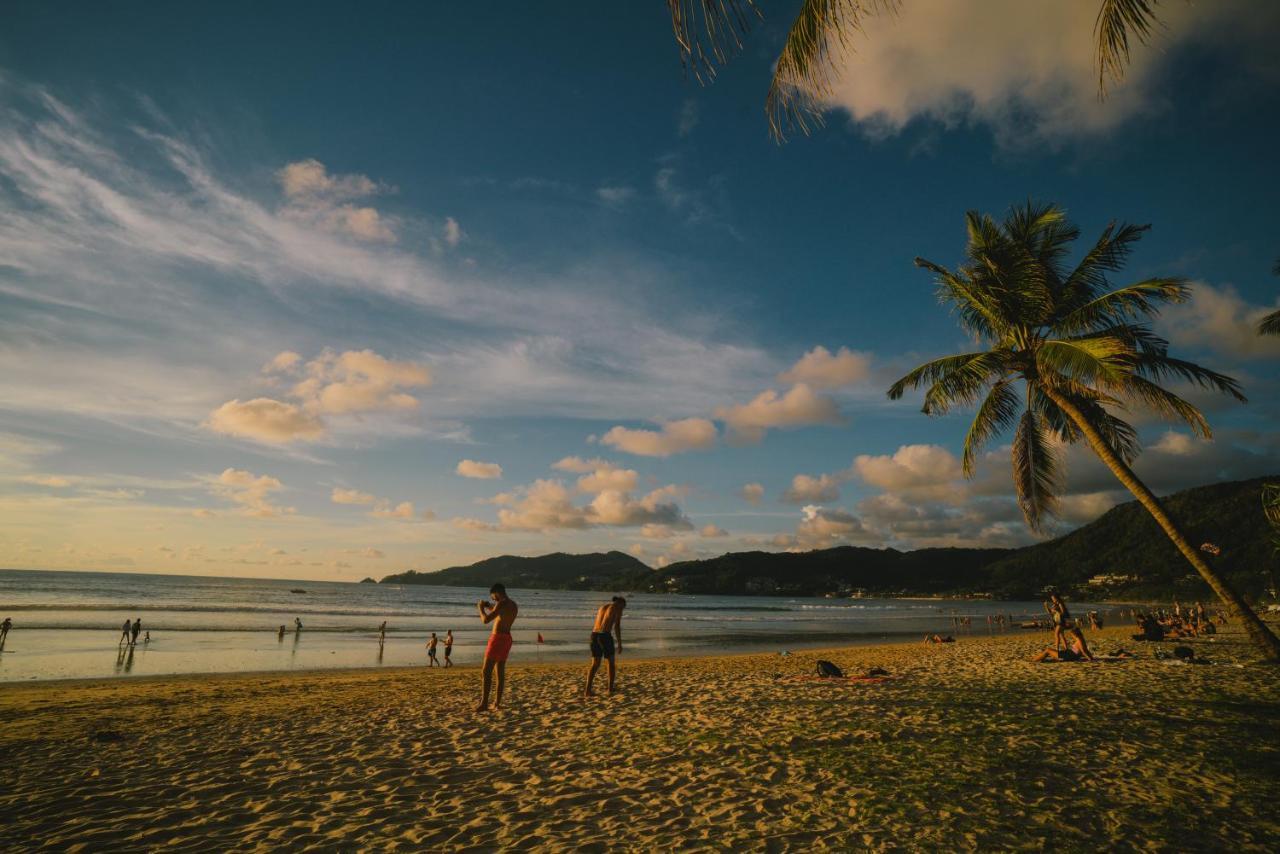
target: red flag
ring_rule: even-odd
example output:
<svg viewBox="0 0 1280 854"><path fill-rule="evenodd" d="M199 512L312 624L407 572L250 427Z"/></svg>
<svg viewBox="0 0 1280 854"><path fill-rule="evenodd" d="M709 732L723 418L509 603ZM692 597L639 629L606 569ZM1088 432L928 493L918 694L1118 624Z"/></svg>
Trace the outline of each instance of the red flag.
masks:
<svg viewBox="0 0 1280 854"><path fill-rule="evenodd" d="M539 632L537 636L537 642L538 644L542 644L544 643L544 639L541 633Z"/></svg>

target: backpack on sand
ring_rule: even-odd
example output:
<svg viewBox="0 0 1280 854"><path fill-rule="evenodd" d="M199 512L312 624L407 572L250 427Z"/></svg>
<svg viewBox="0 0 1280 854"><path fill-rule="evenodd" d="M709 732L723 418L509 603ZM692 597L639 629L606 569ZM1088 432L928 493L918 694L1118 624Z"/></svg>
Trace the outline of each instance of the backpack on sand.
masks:
<svg viewBox="0 0 1280 854"><path fill-rule="evenodd" d="M818 660L816 664L818 676L822 678L844 678L844 674L836 665L829 661L823 660Z"/></svg>

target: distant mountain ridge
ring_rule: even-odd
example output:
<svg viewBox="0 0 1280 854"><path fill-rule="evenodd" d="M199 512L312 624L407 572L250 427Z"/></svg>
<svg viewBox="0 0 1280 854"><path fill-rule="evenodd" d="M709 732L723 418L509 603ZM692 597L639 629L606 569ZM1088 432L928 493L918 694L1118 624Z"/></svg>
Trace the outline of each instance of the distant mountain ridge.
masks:
<svg viewBox="0 0 1280 854"><path fill-rule="evenodd" d="M706 593L815 595L860 592L870 595L991 595L1007 599L1035 596L1047 585L1111 597L1205 596L1206 588L1144 508L1135 501L1117 505L1094 522L1053 540L1016 549L933 548L909 551L846 546L800 553L740 552L653 569L628 554L616 551L578 555L558 553L535 557L503 556L429 573L409 572L387 576L381 583L450 585L487 587L494 582L523 588ZM1280 474L1267 477L1197 487L1164 497L1165 505L1195 543L1211 542L1222 550L1212 561L1243 592L1256 596L1272 583L1271 574L1278 562L1259 500L1262 484L1280 480ZM1097 576L1110 576L1106 583L1098 583Z"/></svg>

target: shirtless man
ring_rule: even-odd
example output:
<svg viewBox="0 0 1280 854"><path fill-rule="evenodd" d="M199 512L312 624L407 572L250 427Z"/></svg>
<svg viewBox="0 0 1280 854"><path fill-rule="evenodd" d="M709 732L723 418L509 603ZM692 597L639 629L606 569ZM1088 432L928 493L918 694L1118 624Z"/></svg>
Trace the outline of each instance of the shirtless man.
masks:
<svg viewBox="0 0 1280 854"><path fill-rule="evenodd" d="M432 632L427 644L427 650L429 658L429 666L433 667L439 665L437 654L437 648L439 640L436 633Z"/></svg>
<svg viewBox="0 0 1280 854"><path fill-rule="evenodd" d="M591 662L587 674L585 697L591 697L594 679L603 658L608 660L608 692L611 696L614 692L616 677L616 653L622 652L621 619L626 606L626 599L616 595L611 601L598 609L590 638ZM613 634L616 634L616 652L614 641Z"/></svg>
<svg viewBox="0 0 1280 854"><path fill-rule="evenodd" d="M495 582L490 591L491 602L482 600L476 604L480 618L484 624L493 623L493 629L486 647L483 664L483 686L482 701L475 710L482 713L488 710L494 670L497 669L497 679L495 708L500 708L505 681L505 664L509 656L512 645L511 628L518 615L518 605L507 596L504 585Z"/></svg>

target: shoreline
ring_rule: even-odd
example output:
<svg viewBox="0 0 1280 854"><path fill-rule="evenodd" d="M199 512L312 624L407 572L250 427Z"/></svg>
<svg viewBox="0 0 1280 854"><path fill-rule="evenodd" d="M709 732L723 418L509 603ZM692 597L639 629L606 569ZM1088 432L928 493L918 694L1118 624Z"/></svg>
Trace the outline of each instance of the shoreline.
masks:
<svg viewBox="0 0 1280 854"><path fill-rule="evenodd" d="M752 847L1064 848L1180 846L1266 850L1280 834L1274 803L1280 795L1280 682L1274 667L1250 665L1242 633L1234 630L1187 644L1220 663L1198 667L1155 660L1152 646L1128 642L1126 626L1088 635L1101 652L1122 645L1139 653L1134 660L1093 664L1031 664L1026 657L1052 639L1047 631L967 639L943 646L903 643L810 649L786 657L756 653L621 661L619 696L579 699L586 662L512 661L506 709L475 715L480 679L475 665L430 673L423 668L226 674L28 683L0 687L0 754L12 784L0 791L0 810L17 818L0 835L14 846L251 847L306 845L379 848ZM882 666L893 678L869 683L808 680L819 656L854 674Z"/></svg>

